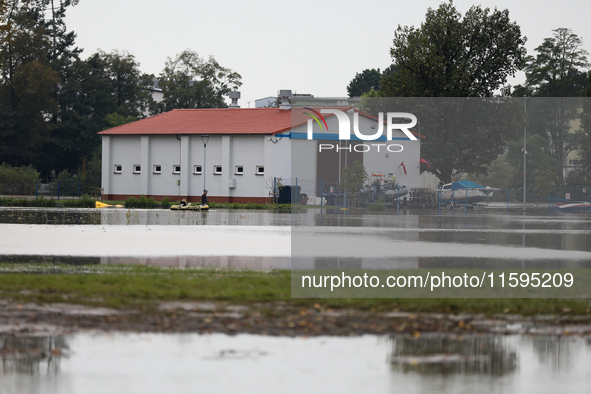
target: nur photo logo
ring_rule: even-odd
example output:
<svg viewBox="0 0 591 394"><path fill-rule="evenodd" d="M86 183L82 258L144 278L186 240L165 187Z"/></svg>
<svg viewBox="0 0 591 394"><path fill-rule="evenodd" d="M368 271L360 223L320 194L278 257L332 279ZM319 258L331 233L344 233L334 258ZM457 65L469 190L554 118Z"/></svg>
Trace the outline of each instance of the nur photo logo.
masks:
<svg viewBox="0 0 591 394"><path fill-rule="evenodd" d="M359 122L359 112L352 109L345 112L337 109L327 108L320 109L320 112L310 107L303 107L310 112L302 112L312 118L307 120L307 140L314 140L314 121L318 125L321 131L325 132L329 131L328 125L323 114L330 114L335 116L338 122L338 139L341 141L348 141L352 139L351 134L351 119L350 115L353 115L353 127L354 139L365 141L375 141L381 138L384 134L384 124L386 131L386 141L393 141L393 130L401 130L407 138L412 141L417 141L417 139L409 129L413 127L417 124L417 117L410 113L400 112L388 112L385 116L386 120L384 122L384 113L380 112L378 116L377 126L372 126L372 129L378 129L372 134L364 134L360 131ZM400 152L404 149L402 145L396 144L359 144L347 147L358 152L369 152L375 146L379 153L382 146L389 152L394 153ZM330 150L336 147L332 144L319 144L319 153L323 150ZM411 123L395 123L395 120L409 119Z"/></svg>

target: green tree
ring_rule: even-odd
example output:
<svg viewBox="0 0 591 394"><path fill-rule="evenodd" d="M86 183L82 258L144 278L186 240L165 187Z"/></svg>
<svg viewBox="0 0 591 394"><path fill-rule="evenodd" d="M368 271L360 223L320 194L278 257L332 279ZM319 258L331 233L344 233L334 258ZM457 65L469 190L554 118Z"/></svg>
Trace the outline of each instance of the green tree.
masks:
<svg viewBox="0 0 591 394"><path fill-rule="evenodd" d="M547 140L538 135L534 135L527 138L526 142L527 146L527 152L526 156L527 164L527 182L529 189L534 189L535 185L542 184L546 184L544 179L548 178L548 171L557 174L560 164L553 155ZM509 148L507 158L513 169L512 187L522 187L523 183L523 141L513 141L508 144ZM542 180L538 181L538 177L542 177Z"/></svg>
<svg viewBox="0 0 591 394"><path fill-rule="evenodd" d="M382 75L379 68L377 69L368 69L364 70L360 73L356 73L355 77L352 79L347 87L349 97L355 97L360 96L373 90L379 90L380 82Z"/></svg>
<svg viewBox="0 0 591 394"><path fill-rule="evenodd" d="M557 160L563 165L568 153L578 148L579 142L576 134L572 132L571 123L579 117L579 103L567 97L581 97L585 84L585 74L582 70L590 65L587 59L588 53L582 48L583 42L571 29L560 28L553 30L553 37L544 39L543 43L535 49L537 55L528 59L526 71L526 87L530 89L533 97L544 97L549 99L537 99L532 102L532 131L549 138L553 152ZM557 174L563 181L563 172L561 167Z"/></svg>
<svg viewBox="0 0 591 394"><path fill-rule="evenodd" d="M583 171L587 174L591 174L591 71L587 72L586 85L583 93L581 119L581 124L579 129L580 137L579 153Z"/></svg>
<svg viewBox="0 0 591 394"><path fill-rule="evenodd" d="M107 53L99 50L98 55L103 60L107 66L107 76L111 84L112 94L115 100L116 112L125 117L133 117L137 119L145 117L152 107L154 103L149 90L153 85L154 75L142 74L139 68L140 64L136 61L134 56L128 52L124 51L114 51Z"/></svg>
<svg viewBox="0 0 591 394"><path fill-rule="evenodd" d="M108 71L109 65L99 54L94 54L85 60L76 59L62 70L62 78L56 98L58 102L58 107L51 120L52 124L51 138L46 142L38 158L38 167L46 178L52 170L59 174L64 170L75 171L82 163L84 159L89 159L100 144L100 137L96 134L109 126L104 117L117 110L116 103Z"/></svg>
<svg viewBox="0 0 591 394"><path fill-rule="evenodd" d="M428 9L425 20L419 28L404 26L399 26L395 33L391 54L396 69L382 78L380 96L385 97L490 97L506 83L507 79L522 67L526 51L524 45L526 38L521 35L520 27L509 19L509 10L494 10L473 6L462 16L451 2L440 4L438 9ZM421 147L421 154L431 159L434 173L444 182L450 182L453 171L479 174L486 171L486 166L500 154L519 128L516 119L514 109L509 116L503 119L503 128L491 119L484 121L466 115L468 107L487 105L483 100L480 104L463 101L432 101L431 107L422 110L421 131L426 137ZM493 116L494 109L484 109L488 116Z"/></svg>
<svg viewBox="0 0 591 394"><path fill-rule="evenodd" d="M53 117L53 127L50 139L42 150L46 153L46 160L38 166L46 174L53 169L57 174L64 170L75 171L86 161L91 160L95 151L100 145L100 138L97 133L107 128L114 127L146 116L153 101L144 81L152 81L151 77L140 74L139 65L130 53L114 51L110 53L100 51L83 60L77 59L62 70L62 79L57 96L59 106Z"/></svg>
<svg viewBox="0 0 591 394"><path fill-rule="evenodd" d="M229 95L230 91L237 89L242 84L240 75L228 68L223 67L211 56L207 61L203 59L194 51L186 50L177 55L174 59L168 58L164 69L158 79L164 95L160 108L161 111L168 111L174 109L203 108L221 108L228 107L223 98Z"/></svg>
<svg viewBox="0 0 591 394"><path fill-rule="evenodd" d="M520 27L509 19L509 10L483 9L479 6L473 6L463 16L457 11L452 2L441 4L437 10L429 8L425 20L419 28L398 25L390 52L396 69L382 83L383 96L430 97L479 97L492 96L495 91L505 84L508 77L513 75L522 66L526 51L524 47L526 38L521 35Z"/></svg>
<svg viewBox="0 0 591 394"><path fill-rule="evenodd" d="M342 171L342 174L340 188L347 191L351 193L356 193L360 191L364 186L368 176L362 163L358 160L356 160L351 167L346 166Z"/></svg>
<svg viewBox="0 0 591 394"><path fill-rule="evenodd" d="M507 159L507 155L506 153L499 156L490 163L490 165L486 166L486 172L481 174L466 174L461 179L470 180L481 185L502 188L507 188L511 186L511 181L515 170L509 163Z"/></svg>
<svg viewBox="0 0 591 394"><path fill-rule="evenodd" d="M49 65L47 56L51 43L42 24L45 8L45 1L23 1L13 0L2 2L0 21L0 161L5 161L15 166L30 164L48 135L50 128L46 121L47 115L55 111L56 103L50 93L58 86L59 78L56 71Z"/></svg>
<svg viewBox="0 0 591 394"><path fill-rule="evenodd" d="M583 40L566 27L553 30L553 37L545 38L542 44L535 49L537 53L535 58L531 57L527 58L526 77L526 85L533 89L533 96L546 97L568 97L581 96L584 87L585 73L581 71L589 66L587 59L588 52L582 48Z"/></svg>
<svg viewBox="0 0 591 394"><path fill-rule="evenodd" d="M553 171L549 170L543 170L536 175L535 181L534 190L540 198L544 198L548 196L548 193L554 190L558 178L557 174Z"/></svg>

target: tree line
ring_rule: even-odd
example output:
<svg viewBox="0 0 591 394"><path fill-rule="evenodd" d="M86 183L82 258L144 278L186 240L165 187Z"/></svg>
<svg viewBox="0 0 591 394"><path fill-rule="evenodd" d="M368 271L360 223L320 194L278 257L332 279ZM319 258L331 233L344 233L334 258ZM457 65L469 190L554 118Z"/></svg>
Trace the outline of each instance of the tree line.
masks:
<svg viewBox="0 0 591 394"><path fill-rule="evenodd" d="M472 6L463 16L451 2L442 3L437 9L429 8L420 27L398 25L390 52L393 64L381 73L379 69L368 69L356 74L347 87L350 96L377 97L476 97L485 99L493 97L520 98L519 103L528 100L527 116L528 164L528 176L551 178L557 183L564 182L563 169L568 153L578 151L584 171L569 173L570 181L591 182L591 99L575 101L567 99L574 97L591 97L591 74L582 38L567 28L558 28L536 48L533 56L527 55L525 47L526 39L517 23L510 19L509 11ZM523 121L517 117L503 128L488 128L485 136L475 143L476 127L470 132L454 121L454 112L446 108L433 116L439 119L435 127L421 129L426 136L421 152L433 165L420 170L434 172L442 181L449 182L455 174L470 174L481 179L493 170L507 184L494 186L520 186L523 181ZM508 77L515 75L517 71L525 71L526 79L525 84L512 87L507 84Z"/></svg>
<svg viewBox="0 0 591 394"><path fill-rule="evenodd" d="M105 52L100 50L83 59L81 55L83 50L76 45L76 34L66 28L65 17L68 9L78 4L78 0L0 0L0 162L16 167L33 165L45 180L60 173L80 174L100 168L100 139L97 132L175 108L217 108L226 106L224 98L241 84L241 75L223 66L212 57L204 59L189 49L167 60L163 71L157 76L141 72L139 63L131 53L124 51ZM151 96L156 84L162 90L163 100L157 103Z"/></svg>

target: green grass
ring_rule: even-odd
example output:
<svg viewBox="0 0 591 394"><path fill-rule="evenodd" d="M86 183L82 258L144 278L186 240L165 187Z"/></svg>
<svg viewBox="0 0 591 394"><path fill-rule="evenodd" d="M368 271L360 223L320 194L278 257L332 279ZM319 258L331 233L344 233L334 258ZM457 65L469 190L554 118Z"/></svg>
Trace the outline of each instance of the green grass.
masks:
<svg viewBox="0 0 591 394"><path fill-rule="evenodd" d="M2 263L0 267L0 298L20 302L46 303L61 302L119 308L155 307L163 301L211 301L244 304L282 302L289 306L304 307L320 304L326 307L378 311L399 311L453 313L482 313L486 314L505 313L529 315L542 314L591 314L591 302L587 299L490 299L468 298L458 299L446 298L424 299L402 298L395 299L383 298L316 299L310 298L291 299L291 272L285 270L264 272L228 269L186 269L137 266L96 266L16 264Z"/></svg>

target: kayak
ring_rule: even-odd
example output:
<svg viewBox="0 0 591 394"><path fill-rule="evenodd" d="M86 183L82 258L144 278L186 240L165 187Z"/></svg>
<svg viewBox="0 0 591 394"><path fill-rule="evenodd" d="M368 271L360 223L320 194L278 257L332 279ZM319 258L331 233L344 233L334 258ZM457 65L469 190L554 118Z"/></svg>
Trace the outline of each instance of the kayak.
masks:
<svg viewBox="0 0 591 394"><path fill-rule="evenodd" d="M172 210L183 210L202 211L209 210L209 206L207 205L193 205L185 206L177 205L173 205L169 208Z"/></svg>
<svg viewBox="0 0 591 394"><path fill-rule="evenodd" d="M125 206L121 205L112 205L106 204L102 202L98 201L96 201L95 207L98 208L122 208Z"/></svg>

